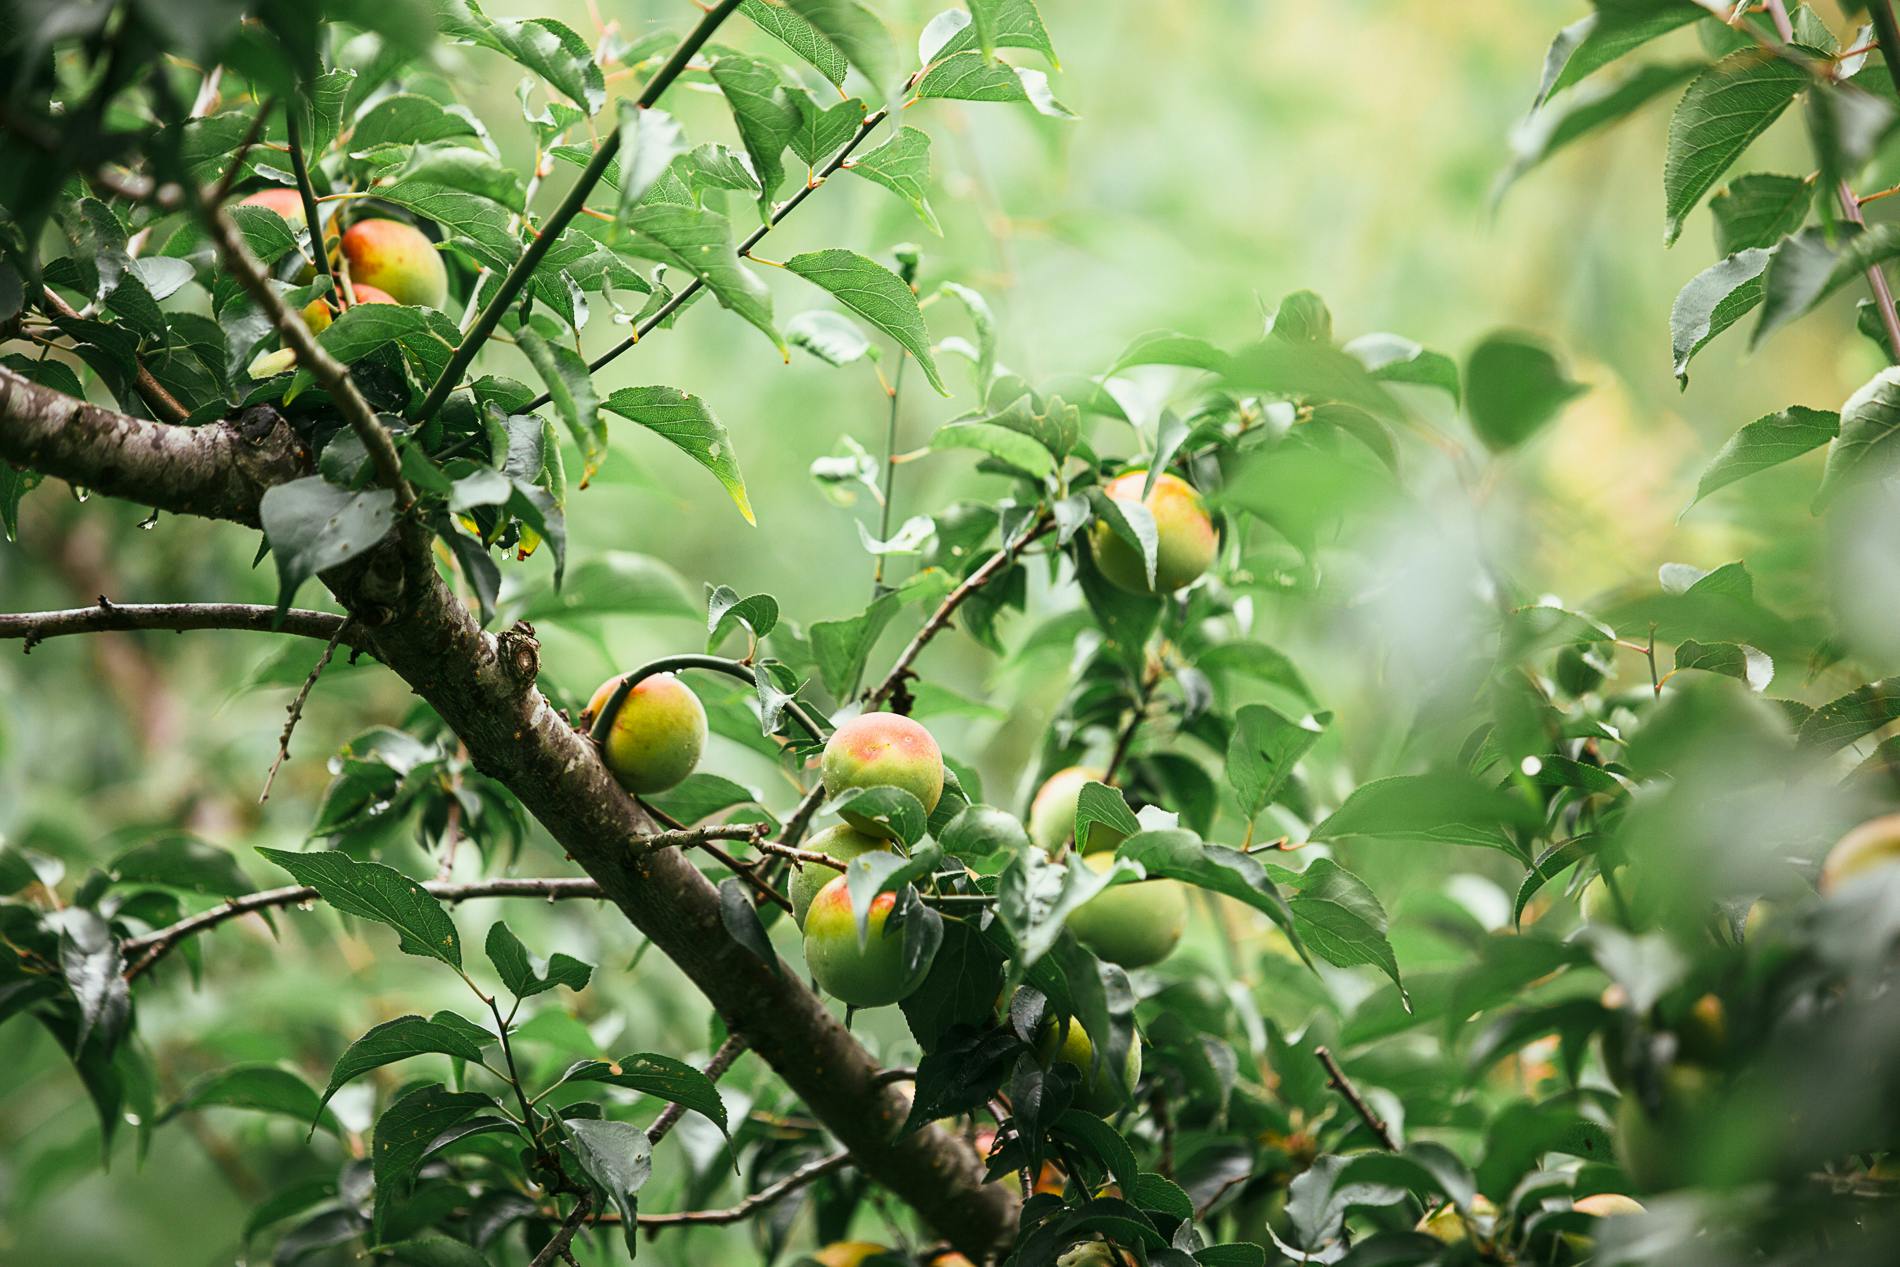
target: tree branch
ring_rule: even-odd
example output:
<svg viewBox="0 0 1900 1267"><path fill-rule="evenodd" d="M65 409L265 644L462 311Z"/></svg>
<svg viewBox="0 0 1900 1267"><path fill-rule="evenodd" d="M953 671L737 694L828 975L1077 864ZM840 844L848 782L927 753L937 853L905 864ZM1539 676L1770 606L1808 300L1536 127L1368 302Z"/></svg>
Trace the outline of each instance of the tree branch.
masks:
<svg viewBox="0 0 1900 1267"><path fill-rule="evenodd" d="M27 653L49 638L90 633L145 630L165 631L228 630L281 633L328 641L342 631L347 618L330 613L304 609L289 609L278 623L276 609L268 605L225 603L114 604L101 595L96 606L26 613L0 614L0 640L23 639ZM358 640L345 634L341 640L346 646Z"/></svg>
<svg viewBox="0 0 1900 1267"><path fill-rule="evenodd" d="M256 527L258 502L266 488L304 474L305 453L293 431L272 408L249 409L237 420L186 428L138 418L81 401L34 383L6 365L0 365L0 457L14 466L63 479L74 485L173 513L228 519Z"/></svg>
<svg viewBox="0 0 1900 1267"><path fill-rule="evenodd" d="M584 207L586 199L605 174L619 150L618 128L602 139L594 155L556 210L546 219L461 342L417 411L417 423L427 421L439 410L551 247ZM671 57L649 79L636 102L641 109L651 108L725 19L738 8L741 0L721 0L707 9L700 23L684 38Z"/></svg>
<svg viewBox="0 0 1900 1267"><path fill-rule="evenodd" d="M682 1226L727 1225L745 1220L757 1211L810 1184L825 1175L844 1168L852 1161L851 1153L841 1151L801 1166L782 1179L751 1195L729 1208L636 1216L638 1225L646 1230ZM603 1223L618 1222L618 1216L603 1216L595 1222Z"/></svg>
<svg viewBox="0 0 1900 1267"><path fill-rule="evenodd" d="M164 421L179 423L189 417L189 411L154 377L141 357L134 356L136 391L153 413ZM48 286L41 286L41 292L45 305L62 319L79 320L79 314L60 296Z"/></svg>
<svg viewBox="0 0 1900 1267"><path fill-rule="evenodd" d="M899 655L882 681L867 697L868 704L876 705L892 697L922 651L935 636L949 626L952 617L968 598L1000 575L1019 558L1024 548L1054 528L1053 518L1045 512L1023 535L1000 550L972 573L948 595Z"/></svg>
<svg viewBox="0 0 1900 1267"><path fill-rule="evenodd" d="M225 903L145 935L125 940L121 948L123 959L130 965L124 974L127 980L135 979L187 938L235 918L260 911L300 905L318 899L315 888L292 885L227 899ZM601 899L606 896L599 884L580 877L554 877L550 878L502 878L466 883L426 882L422 887L440 901L454 903L489 897L536 897L551 901L570 899Z"/></svg>
<svg viewBox="0 0 1900 1267"><path fill-rule="evenodd" d="M737 1035L730 1035L715 1052L702 1072L710 1081L717 1082L747 1048L745 1040ZM667 1136L684 1114L686 1106L676 1101L670 1101L648 1131L649 1144L656 1145Z"/></svg>
<svg viewBox="0 0 1900 1267"><path fill-rule="evenodd" d="M1343 1071L1328 1048L1322 1045L1314 1048L1314 1054L1329 1076L1329 1086L1338 1091L1365 1124L1384 1149L1393 1152L1400 1151L1386 1123L1376 1115L1356 1087Z"/></svg>
<svg viewBox="0 0 1900 1267"><path fill-rule="evenodd" d="M545 1267L566 1256L568 1247L585 1224L592 1207L592 1193L583 1192L577 1199L575 1206L556 1233L532 1260L530 1267Z"/></svg>
<svg viewBox="0 0 1900 1267"><path fill-rule="evenodd" d="M303 710L321 675L330 662L349 624L346 619L336 630L323 649L322 653L287 709L287 719L280 736L277 754L271 765L259 799L260 804L267 801L278 772L290 754L290 743L295 730L302 717Z"/></svg>

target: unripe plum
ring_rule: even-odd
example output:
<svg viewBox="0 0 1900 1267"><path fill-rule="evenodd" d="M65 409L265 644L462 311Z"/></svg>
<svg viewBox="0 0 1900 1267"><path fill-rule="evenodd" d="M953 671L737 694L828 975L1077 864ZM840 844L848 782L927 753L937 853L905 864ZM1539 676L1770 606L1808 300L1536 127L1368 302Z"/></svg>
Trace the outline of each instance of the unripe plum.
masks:
<svg viewBox="0 0 1900 1267"><path fill-rule="evenodd" d="M1826 857L1820 877L1820 888L1823 893L1833 893L1848 879L1900 861L1900 813L1873 819L1851 830L1834 845Z"/></svg>
<svg viewBox="0 0 1900 1267"><path fill-rule="evenodd" d="M888 712L862 714L838 727L825 745L821 765L822 780L828 795L835 798L849 789L889 785L913 794L927 813L936 808L943 792L944 774L941 749L925 727L906 716ZM842 816L862 831L874 835L888 835L886 828L847 809Z"/></svg>
<svg viewBox="0 0 1900 1267"><path fill-rule="evenodd" d="M702 756L708 731L706 714L696 694L674 675L662 673L647 677L634 686L615 719L603 749L603 759L620 784L632 793L656 793L677 785L693 771ZM621 680L617 677L600 685L585 711L589 718L599 715Z"/></svg>
<svg viewBox="0 0 1900 1267"><path fill-rule="evenodd" d="M1112 500L1144 503L1154 517L1157 534L1155 585L1149 586L1142 553L1115 533L1107 522L1098 519L1090 533L1096 566L1108 580L1123 589L1143 595L1173 592L1191 584L1208 570L1216 555L1217 535L1200 494L1182 478L1163 472L1146 498L1141 497L1148 471L1139 469L1127 472L1106 483L1102 491Z"/></svg>
<svg viewBox="0 0 1900 1267"><path fill-rule="evenodd" d="M342 237L342 251L353 281L380 289L393 297L398 303L441 308L448 302L447 269L431 241L414 226L395 220L367 219L352 224Z"/></svg>
<svg viewBox="0 0 1900 1267"><path fill-rule="evenodd" d="M302 319L313 333L320 334L333 323L335 316L328 302L321 297L312 301L301 310ZM372 286L352 283L356 305L393 305L397 302L386 293Z"/></svg>
<svg viewBox="0 0 1900 1267"><path fill-rule="evenodd" d="M865 834L848 824L838 824L810 838L805 847L811 851L821 853L846 863L863 854L876 851L891 851L893 846L890 840ZM838 872L821 864L806 863L793 873L787 891L792 905L795 924L803 930L808 910L813 900L824 886L839 876Z"/></svg>
<svg viewBox="0 0 1900 1267"><path fill-rule="evenodd" d="M1121 884L1105 890L1069 914L1065 924L1078 940L1103 960L1128 968L1144 967L1165 959L1180 941L1185 929L1189 903L1185 887L1178 880L1156 879ZM1112 867L1116 858L1110 853L1081 854L1080 862L1100 874Z"/></svg>
<svg viewBox="0 0 1900 1267"><path fill-rule="evenodd" d="M819 988L853 1007L880 1007L898 1002L919 988L929 968L928 960L909 971L905 965L904 937L900 930L887 930L897 895L883 892L873 900L867 922L868 938L861 946L845 877L840 875L826 883L812 900L804 923L804 944L808 967Z"/></svg>
<svg viewBox="0 0 1900 1267"><path fill-rule="evenodd" d="M1082 766L1072 766L1055 772L1044 782L1031 803L1028 825L1032 840L1053 857L1072 836L1080 792L1087 783L1104 781L1104 771ZM1122 833L1100 823L1091 825L1087 842L1081 842L1085 852L1114 851L1126 837Z"/></svg>
<svg viewBox="0 0 1900 1267"><path fill-rule="evenodd" d="M1058 1020L1052 1018L1045 1023L1038 1044L1038 1056L1045 1065L1066 1064L1078 1071L1082 1079L1076 1092L1075 1108L1104 1116L1115 1111L1131 1096L1140 1078L1142 1066L1139 1037L1132 1040L1119 1078L1105 1063L1091 1073L1094 1051L1091 1039L1078 1020L1070 1019L1065 1034Z"/></svg>

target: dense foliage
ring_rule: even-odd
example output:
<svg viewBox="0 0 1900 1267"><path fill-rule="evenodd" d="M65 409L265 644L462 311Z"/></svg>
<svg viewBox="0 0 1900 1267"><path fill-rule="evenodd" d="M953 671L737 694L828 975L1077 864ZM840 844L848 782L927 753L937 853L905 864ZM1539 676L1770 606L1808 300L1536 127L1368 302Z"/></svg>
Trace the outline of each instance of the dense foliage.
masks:
<svg viewBox="0 0 1900 1267"><path fill-rule="evenodd" d="M97 1114L76 1145L30 1150L34 1115L0 1098L1 1200L26 1205L109 1159L117 1192L156 1182L147 1154L187 1132L247 1207L237 1226L182 1224L160 1261L515 1263L570 1261L1097 1264L1882 1262L1890 1252L1900 1089L1900 818L1900 702L1892 561L1900 369L1883 369L1836 409L1773 400L1705 462L1695 514L1809 469L1800 546L1667 565L1601 593L1554 591L1482 523L1485 498L1590 389L1545 338L1503 327L1457 358L1291 290L1252 329L1138 332L1090 374L1021 372L980 278L915 245L825 226L829 190L854 175L930 237L939 110L972 103L1076 127L1052 80L1063 31L1029 0L973 0L917 23L849 0L726 0L629 31L486 14L470 0L11 3L0 10L0 515L13 551L71 576L95 491L151 511L113 552L239 537L269 581L217 546L168 578L236 601L24 610L39 573L0 562L19 682L84 634L260 639L282 645L233 692L283 692L282 779L316 778L301 717L336 695L356 722L308 805L293 792L239 826L183 719L165 809L91 819L0 808L0 1051ZM1900 231L1875 223L1900 108L1900 46L1884 0L1858 29L1830 11L1702 0L1603 0L1555 37L1497 197L1520 197L1545 159L1658 101L1673 101L1662 165L1668 242L1708 206L1719 259L1687 283L1668 318L1674 375L1745 317L1752 345L1860 286L1855 355L1886 364L1900 333L1885 277ZM786 465L769 425L720 421L721 378L605 389L649 340L719 340L728 375L793 358L877 385L879 426L852 419L800 489L809 515L851 514L862 550L801 565L864 590L837 615L778 556L746 475ZM672 524L645 515L624 548L569 552L570 532L619 488L618 452L677 452L682 513L760 525L742 551L774 559L769 588L673 571ZM1787 111L1806 120L1797 171L1750 171L1751 146ZM512 164L483 76L514 82L530 160ZM794 213L832 243L767 259Z"/></svg>

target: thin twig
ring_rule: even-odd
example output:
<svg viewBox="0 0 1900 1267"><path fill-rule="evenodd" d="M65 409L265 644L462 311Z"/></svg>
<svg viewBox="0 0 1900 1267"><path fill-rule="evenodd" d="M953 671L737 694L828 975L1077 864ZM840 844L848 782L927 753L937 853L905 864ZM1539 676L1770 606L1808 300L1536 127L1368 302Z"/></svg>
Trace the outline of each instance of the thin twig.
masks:
<svg viewBox="0 0 1900 1267"><path fill-rule="evenodd" d="M1150 663L1144 670L1134 707L1118 735L1102 777L1103 783L1112 784L1119 769L1129 754L1136 734L1145 719L1152 694L1160 676L1160 664L1158 660Z"/></svg>
<svg viewBox="0 0 1900 1267"><path fill-rule="evenodd" d="M737 1059L748 1047L746 1040L738 1034L731 1034L716 1050L702 1071L706 1078L715 1083L726 1073ZM667 1136L684 1114L686 1106L676 1101L669 1102L647 1132L650 1145L656 1145Z"/></svg>
<svg viewBox="0 0 1900 1267"><path fill-rule="evenodd" d="M786 821L777 843L784 847L794 847L803 837L819 807L823 803L826 793L822 780L809 789Z"/></svg>
<svg viewBox="0 0 1900 1267"><path fill-rule="evenodd" d="M905 370L909 359L907 352L900 348L898 364L888 388L889 404L885 443L881 499L879 543L890 540L897 435L900 416L901 392ZM874 565L873 600L884 592L884 569L887 555L881 551L877 556Z"/></svg>
<svg viewBox="0 0 1900 1267"><path fill-rule="evenodd" d="M122 958L130 965L124 973L127 980L135 979L187 938L235 918L257 912L300 905L318 899L316 889L306 886L286 886L228 899L223 904L122 943ZM535 897L550 901L573 899L601 899L607 896L595 880L575 877L501 878L480 882L456 883L428 882L420 886L439 901L455 903L489 897Z"/></svg>
<svg viewBox="0 0 1900 1267"><path fill-rule="evenodd" d="M638 1226L651 1229L680 1226L709 1225L725 1225L743 1221L760 1209L828 1174L843 1168L851 1162L851 1154L841 1151L801 1166L782 1179L728 1208L637 1216ZM618 1223L618 1216L603 1215L595 1221L601 1224Z"/></svg>
<svg viewBox="0 0 1900 1267"><path fill-rule="evenodd" d="M670 848L687 848L704 845L712 841L758 842L766 830L766 824L756 823L665 830L641 838L637 843L637 854L651 853Z"/></svg>
<svg viewBox="0 0 1900 1267"><path fill-rule="evenodd" d="M1394 1152L1400 1151L1385 1122L1376 1115L1356 1087L1343 1071L1328 1048L1322 1045L1314 1048L1314 1055L1329 1075L1329 1086L1339 1092L1386 1150Z"/></svg>
<svg viewBox="0 0 1900 1267"><path fill-rule="evenodd" d="M161 631L232 630L280 633L327 640L340 635L347 617L306 609L289 609L279 622L276 609L270 605L223 603L113 604L102 596L95 606L26 613L0 614L0 640L23 639L27 653L46 638L111 631L157 630Z"/></svg>
<svg viewBox="0 0 1900 1267"><path fill-rule="evenodd" d="M339 283L330 263L326 239L302 141L298 102L293 99L286 103L285 114L289 151L315 259L317 274L330 282L332 294L340 297Z"/></svg>
<svg viewBox="0 0 1900 1267"><path fill-rule="evenodd" d="M901 652L884 678L866 699L869 704L875 705L889 699L897 690L926 645L948 625L959 607L972 595L997 577L1016 561L1025 547L1054 528L1054 518L1045 512L1029 529L1013 542L1006 545L972 573L948 595Z"/></svg>
<svg viewBox="0 0 1900 1267"><path fill-rule="evenodd" d="M754 845L760 852L786 858L798 863L823 866L842 872L847 869L848 864L832 856L821 852L805 850L771 841L759 840Z"/></svg>
<svg viewBox="0 0 1900 1267"><path fill-rule="evenodd" d="M295 729L301 718L305 704L332 657L348 625L346 620L334 632L316 663L287 709L288 716L280 737L277 754L272 763L259 798L260 805L267 801L278 772L289 755L289 745Z"/></svg>
<svg viewBox="0 0 1900 1267"><path fill-rule="evenodd" d="M574 1207L555 1234L530 1263L530 1267L546 1267L566 1255L568 1247L588 1220L592 1205L592 1194L584 1191L578 1198Z"/></svg>
<svg viewBox="0 0 1900 1267"><path fill-rule="evenodd" d="M162 416L162 420L177 423L182 422L189 417L189 412L152 374L142 359L135 356L135 384L139 396L154 413ZM79 320L81 315L48 286L42 286L41 291L47 304L59 317L69 320Z"/></svg>

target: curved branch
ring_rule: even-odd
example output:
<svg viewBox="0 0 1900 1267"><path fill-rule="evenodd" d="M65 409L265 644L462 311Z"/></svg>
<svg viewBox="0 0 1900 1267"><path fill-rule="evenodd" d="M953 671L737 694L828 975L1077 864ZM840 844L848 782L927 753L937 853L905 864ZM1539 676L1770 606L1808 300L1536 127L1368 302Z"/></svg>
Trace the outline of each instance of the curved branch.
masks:
<svg viewBox="0 0 1900 1267"><path fill-rule="evenodd" d="M40 642L55 637L113 631L156 630L162 631L231 630L280 633L328 641L347 623L344 616L306 609L289 609L278 622L276 608L262 604L213 603L115 604L101 596L96 606L14 614L0 613L0 640L23 639L28 652ZM365 640L343 637L344 644Z"/></svg>
<svg viewBox="0 0 1900 1267"><path fill-rule="evenodd" d="M261 407L247 410L238 422L224 421L197 427L183 427L137 418L85 402L34 383L6 365L0 365L0 457L14 466L63 479L77 486L173 513L228 519L256 527L258 502L266 488L304 474L305 453L295 433L274 410Z"/></svg>
<svg viewBox="0 0 1900 1267"><path fill-rule="evenodd" d="M761 1209L849 1164L852 1158L850 1153L841 1151L803 1165L781 1179L729 1208L636 1216L638 1225L646 1229L686 1226L725 1225L742 1221ZM602 1216L597 1223L619 1222L618 1216Z"/></svg>
<svg viewBox="0 0 1900 1267"><path fill-rule="evenodd" d="M925 646L950 623L952 617L968 598L1000 575L1019 558L1023 550L1054 527L1054 519L1044 512L1025 533L999 551L973 572L949 594L898 656L883 680L867 695L867 702L873 705L883 702L895 694Z"/></svg>
<svg viewBox="0 0 1900 1267"><path fill-rule="evenodd" d="M747 1048L745 1040L737 1035L729 1035L701 1071L710 1081L717 1082L731 1067ZM669 1101L647 1132L650 1145L656 1145L665 1138L685 1113L685 1105L678 1101Z"/></svg>
<svg viewBox="0 0 1900 1267"><path fill-rule="evenodd" d="M186 938L248 913L299 905L319 898L315 888L293 885L246 894L151 933L125 940L121 946L122 957L130 964L124 974L128 981L142 974ZM455 903L488 897L535 897L550 901L569 899L600 899L606 896L597 882L577 877L503 878L467 883L430 882L421 886L440 901Z"/></svg>

